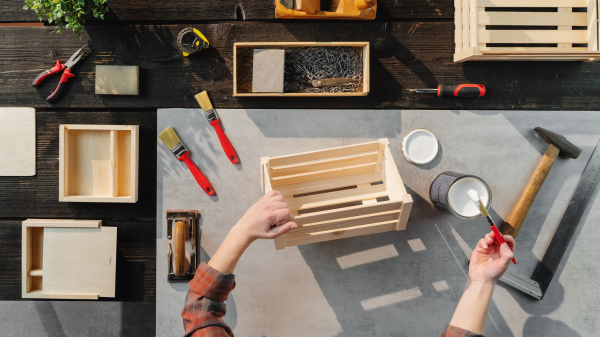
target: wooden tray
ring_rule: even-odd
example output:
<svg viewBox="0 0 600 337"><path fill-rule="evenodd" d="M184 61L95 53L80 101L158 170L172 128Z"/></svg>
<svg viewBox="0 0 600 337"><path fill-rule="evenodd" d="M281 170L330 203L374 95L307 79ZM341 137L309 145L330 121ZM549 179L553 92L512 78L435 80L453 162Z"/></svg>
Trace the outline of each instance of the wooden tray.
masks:
<svg viewBox="0 0 600 337"><path fill-rule="evenodd" d="M368 94L370 86L369 49L369 42L238 42L234 43L233 58L234 77L233 82L233 96L240 97L312 97L355 96L364 96ZM357 47L362 48L363 70L363 84L357 92L323 93L270 93L252 92L252 83L243 80L239 74L252 70L253 62L253 49L283 49L298 48L300 47Z"/></svg>
<svg viewBox="0 0 600 337"><path fill-rule="evenodd" d="M116 227L101 227L101 220L68 220L46 219L28 219L22 222L22 298L70 299L98 299L98 297L115 297L116 258L116 239L117 231Z"/></svg>
<svg viewBox="0 0 600 337"><path fill-rule="evenodd" d="M278 157L261 157L262 188L265 193L274 189L282 192L291 210L293 219L299 227L276 239L275 244L276 249L304 244L405 229L412 205L412 198L406 191L389 148L387 138L373 142Z"/></svg>
<svg viewBox="0 0 600 337"><path fill-rule="evenodd" d="M61 125L59 135L59 201L66 202L111 202L134 203L138 201L138 144L139 140L138 127L134 125Z"/></svg>
<svg viewBox="0 0 600 337"><path fill-rule="evenodd" d="M493 60L524 60L587 61L600 59L598 28L598 0L455 0L455 62Z"/></svg>

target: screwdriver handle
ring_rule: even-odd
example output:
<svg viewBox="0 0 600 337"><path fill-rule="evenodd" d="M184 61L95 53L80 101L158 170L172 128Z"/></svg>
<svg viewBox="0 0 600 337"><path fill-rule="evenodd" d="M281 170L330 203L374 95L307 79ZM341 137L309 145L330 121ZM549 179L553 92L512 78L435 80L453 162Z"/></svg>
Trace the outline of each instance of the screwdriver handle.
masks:
<svg viewBox="0 0 600 337"><path fill-rule="evenodd" d="M450 86L438 85L438 89L437 96L442 97L446 96L465 97L480 97L484 95L486 91L485 85L479 84L459 84L461 85Z"/></svg>

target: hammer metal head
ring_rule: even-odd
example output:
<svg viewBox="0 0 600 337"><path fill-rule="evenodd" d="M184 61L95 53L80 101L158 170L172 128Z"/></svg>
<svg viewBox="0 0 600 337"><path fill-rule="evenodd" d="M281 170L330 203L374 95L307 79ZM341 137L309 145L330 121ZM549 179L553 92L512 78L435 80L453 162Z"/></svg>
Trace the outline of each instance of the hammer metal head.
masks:
<svg viewBox="0 0 600 337"><path fill-rule="evenodd" d="M570 142L563 136L540 127L533 128L547 143L555 145L562 153L572 158L577 158L580 154L582 150Z"/></svg>

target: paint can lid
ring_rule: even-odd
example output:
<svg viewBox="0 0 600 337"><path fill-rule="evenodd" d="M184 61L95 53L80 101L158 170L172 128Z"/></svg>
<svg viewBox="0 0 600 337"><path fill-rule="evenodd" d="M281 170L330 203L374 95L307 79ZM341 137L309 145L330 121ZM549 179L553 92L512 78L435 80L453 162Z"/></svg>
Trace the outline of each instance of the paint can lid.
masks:
<svg viewBox="0 0 600 337"><path fill-rule="evenodd" d="M439 144L437 139L433 133L424 129L417 129L410 132L404 139L402 145L402 152L407 161L415 165L424 165L433 161L438 154Z"/></svg>

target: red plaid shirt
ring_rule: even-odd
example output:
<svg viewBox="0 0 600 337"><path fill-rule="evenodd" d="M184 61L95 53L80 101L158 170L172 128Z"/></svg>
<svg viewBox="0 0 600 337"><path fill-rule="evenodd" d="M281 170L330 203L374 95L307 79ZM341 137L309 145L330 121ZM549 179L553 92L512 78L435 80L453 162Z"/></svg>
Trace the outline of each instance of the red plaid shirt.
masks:
<svg viewBox="0 0 600 337"><path fill-rule="evenodd" d="M189 283L190 289L186 297L186 301L181 314L183 319L185 333L184 337L234 337L233 332L222 319L226 312L226 307L224 303L227 299L228 295L235 287L235 278L233 274L226 274L218 271L203 263L198 268L194 278ZM446 325L440 337L478 337L483 336L473 332L452 326Z"/></svg>

